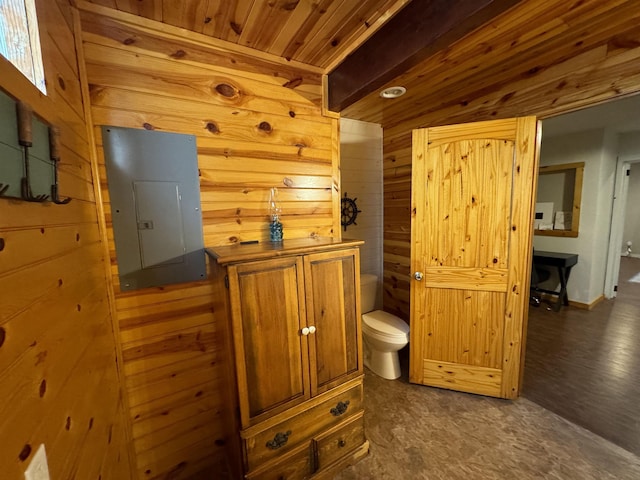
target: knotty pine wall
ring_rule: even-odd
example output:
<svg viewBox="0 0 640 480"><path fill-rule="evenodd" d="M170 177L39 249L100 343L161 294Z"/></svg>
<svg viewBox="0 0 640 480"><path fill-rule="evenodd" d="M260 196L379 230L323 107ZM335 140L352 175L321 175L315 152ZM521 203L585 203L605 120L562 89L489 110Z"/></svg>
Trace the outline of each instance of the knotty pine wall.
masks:
<svg viewBox="0 0 640 480"><path fill-rule="evenodd" d="M63 205L29 203L18 200L0 199L0 341L0 478L10 480L24 479L23 472L41 443L45 443L51 479L131 479L125 410L122 401L112 321L107 294L106 259L98 223L86 124L76 55L74 15L67 0L36 0L48 96L43 95L5 59L0 56L0 87L14 97L27 102L42 119L60 127L62 146L59 179L61 196L72 196L71 204Z"/></svg>
<svg viewBox="0 0 640 480"><path fill-rule="evenodd" d="M640 91L640 8L635 0L585 0L579 2L528 0L520 3L503 15L389 83L406 86L409 92L400 99L384 104L375 93L343 111L341 116L382 124L384 131L384 309L409 320L410 231L411 217L411 132L414 128L529 115L544 118ZM414 101L412 92L420 99Z"/></svg>
<svg viewBox="0 0 640 480"><path fill-rule="evenodd" d="M229 429L226 422L231 415L227 392L235 388L225 375L231 358L224 348L226 334L223 322L215 320L224 307L213 285L207 281L120 293L104 162L100 124L197 135L197 143L205 246L268 239L268 192L274 186L280 189L285 239L312 236L339 236L338 118L321 115L321 74L269 55L255 56L249 49L220 42L180 29L89 4L81 4L83 43L105 213L125 379L139 478L187 478L196 474L212 479L224 466Z"/></svg>

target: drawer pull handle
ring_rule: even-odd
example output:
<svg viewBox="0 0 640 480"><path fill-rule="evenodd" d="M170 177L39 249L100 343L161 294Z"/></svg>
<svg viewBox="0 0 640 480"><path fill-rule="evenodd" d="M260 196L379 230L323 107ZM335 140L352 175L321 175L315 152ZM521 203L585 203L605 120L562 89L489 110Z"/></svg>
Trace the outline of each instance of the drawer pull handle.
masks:
<svg viewBox="0 0 640 480"><path fill-rule="evenodd" d="M278 449L286 444L289 436L292 432L290 430L284 433L282 432L277 432L273 440L267 441L266 446L270 449L274 450Z"/></svg>
<svg viewBox="0 0 640 480"><path fill-rule="evenodd" d="M338 447L341 448L345 447L346 445L346 441L344 439L340 439L338 442Z"/></svg>
<svg viewBox="0 0 640 480"><path fill-rule="evenodd" d="M340 401L336 406L330 410L330 413L334 416L339 416L343 414L347 411L348 406L350 403L349 399L344 402Z"/></svg>

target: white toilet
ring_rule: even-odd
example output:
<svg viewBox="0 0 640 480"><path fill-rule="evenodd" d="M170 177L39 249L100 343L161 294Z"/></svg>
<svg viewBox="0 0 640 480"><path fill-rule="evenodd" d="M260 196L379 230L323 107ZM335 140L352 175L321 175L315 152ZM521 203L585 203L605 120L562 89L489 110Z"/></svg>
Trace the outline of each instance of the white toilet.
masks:
<svg viewBox="0 0 640 480"><path fill-rule="evenodd" d="M361 293L362 327L364 342L364 364L376 374L386 379L397 379L401 374L398 351L407 345L409 341L409 325L401 319L387 312L379 310L374 311L377 289L377 276L370 274L361 274Z"/></svg>

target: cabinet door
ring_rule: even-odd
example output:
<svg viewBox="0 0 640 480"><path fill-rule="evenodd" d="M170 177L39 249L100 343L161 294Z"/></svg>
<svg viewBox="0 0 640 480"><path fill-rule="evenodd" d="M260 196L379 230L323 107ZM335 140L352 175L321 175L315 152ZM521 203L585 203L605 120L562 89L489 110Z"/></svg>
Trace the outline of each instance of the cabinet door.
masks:
<svg viewBox="0 0 640 480"><path fill-rule="evenodd" d="M359 253L357 248L352 249L305 255L305 284L307 308L307 323L310 328L315 326L315 332L308 334L310 354L310 375L312 395L316 395L362 373L362 353L360 308Z"/></svg>
<svg viewBox="0 0 640 480"><path fill-rule="evenodd" d="M285 410L310 398L308 371L308 346L307 337L301 334L301 328L306 324L305 316L303 277L303 267L301 256L233 265L228 267L234 341L242 426L246 428L269 416Z"/></svg>

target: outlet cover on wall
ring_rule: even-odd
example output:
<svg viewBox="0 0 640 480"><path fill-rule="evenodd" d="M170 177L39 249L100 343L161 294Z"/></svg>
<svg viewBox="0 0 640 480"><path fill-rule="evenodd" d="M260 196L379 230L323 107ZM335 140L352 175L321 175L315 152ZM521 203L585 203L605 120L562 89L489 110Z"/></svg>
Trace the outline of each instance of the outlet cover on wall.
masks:
<svg viewBox="0 0 640 480"><path fill-rule="evenodd" d="M25 480L50 480L50 478L47 461L46 453L44 444L41 444L31 460L27 468L24 473Z"/></svg>

